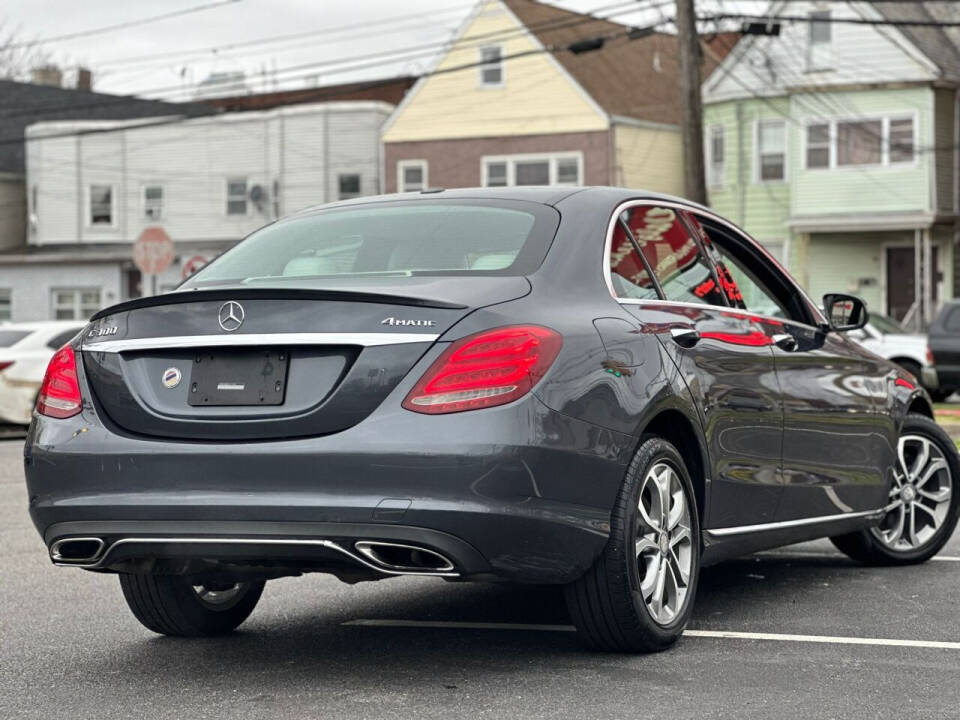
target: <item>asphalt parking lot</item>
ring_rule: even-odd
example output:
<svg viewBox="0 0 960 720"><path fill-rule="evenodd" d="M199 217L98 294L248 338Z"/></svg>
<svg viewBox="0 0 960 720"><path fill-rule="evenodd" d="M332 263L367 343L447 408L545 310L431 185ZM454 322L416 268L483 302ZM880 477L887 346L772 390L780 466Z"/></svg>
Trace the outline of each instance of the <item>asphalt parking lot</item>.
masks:
<svg viewBox="0 0 960 720"><path fill-rule="evenodd" d="M583 650L569 627L561 595L555 589L445 583L437 579L406 578L349 586L323 575L272 581L250 620L233 636L211 640L163 639L142 628L127 611L116 578L51 566L28 517L18 441L3 441L0 452L0 718L453 718L458 717L735 718L960 718L960 536L955 536L935 562L904 569L865 569L845 559L824 541L742 559L704 570L691 629L672 651L654 656L599 655Z"/></svg>

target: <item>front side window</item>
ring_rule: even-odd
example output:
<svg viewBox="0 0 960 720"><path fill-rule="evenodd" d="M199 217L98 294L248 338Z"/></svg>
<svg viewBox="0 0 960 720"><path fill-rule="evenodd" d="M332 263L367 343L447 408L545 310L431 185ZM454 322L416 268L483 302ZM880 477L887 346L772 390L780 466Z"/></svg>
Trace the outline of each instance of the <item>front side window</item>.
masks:
<svg viewBox="0 0 960 720"><path fill-rule="evenodd" d="M651 205L634 207L624 212L622 218L633 235L647 263L654 273L667 300L703 304L726 305L710 264L698 242L691 236L677 211L672 208Z"/></svg>
<svg viewBox="0 0 960 720"><path fill-rule="evenodd" d="M398 174L399 178L398 189L401 192L413 192L420 191L428 187L427 178L428 167L426 161L403 161L398 164Z"/></svg>
<svg viewBox="0 0 960 720"><path fill-rule="evenodd" d="M358 174L340 174L338 177L338 199L343 200L361 196L361 176Z"/></svg>
<svg viewBox="0 0 960 720"><path fill-rule="evenodd" d="M503 86L503 76L502 53L500 46L488 46L480 48L480 86L491 87Z"/></svg>
<svg viewBox="0 0 960 720"><path fill-rule="evenodd" d="M226 211L228 215L246 215L248 210L247 199L248 196L247 189L248 182L246 178L232 178L227 180L227 196Z"/></svg>
<svg viewBox="0 0 960 720"><path fill-rule="evenodd" d="M826 123L809 124L806 129L806 168L828 168L830 164L830 126Z"/></svg>
<svg viewBox="0 0 960 720"><path fill-rule="evenodd" d="M786 160L786 126L784 121L761 121L757 126L758 164L758 177L761 182L785 180Z"/></svg>
<svg viewBox="0 0 960 720"><path fill-rule="evenodd" d="M227 281L254 284L274 282L285 287L295 286L301 278L348 276L399 278L436 275L454 276L493 272L508 275L525 274L538 266L551 242L559 215L547 206L507 201L488 203L478 201L448 202L407 201L347 207L289 218L261 229L193 275L188 282L191 286Z"/></svg>
<svg viewBox="0 0 960 720"><path fill-rule="evenodd" d="M52 315L55 320L86 320L101 308L101 296L99 288L64 288L52 290Z"/></svg>
<svg viewBox="0 0 960 720"><path fill-rule="evenodd" d="M114 222L113 199L113 186L105 184L91 184L89 190L89 224L92 226L111 226Z"/></svg>
<svg viewBox="0 0 960 720"><path fill-rule="evenodd" d="M143 219L147 221L153 221L160 220L163 215L163 186L145 186L143 190Z"/></svg>
<svg viewBox="0 0 960 720"><path fill-rule="evenodd" d="M708 182L711 187L720 187L724 184L725 166L725 138L723 126L714 126L710 128L707 147L708 151Z"/></svg>
<svg viewBox="0 0 960 720"><path fill-rule="evenodd" d="M837 123L837 166L873 165L882 163L883 155L883 123L880 119L869 121L850 121Z"/></svg>

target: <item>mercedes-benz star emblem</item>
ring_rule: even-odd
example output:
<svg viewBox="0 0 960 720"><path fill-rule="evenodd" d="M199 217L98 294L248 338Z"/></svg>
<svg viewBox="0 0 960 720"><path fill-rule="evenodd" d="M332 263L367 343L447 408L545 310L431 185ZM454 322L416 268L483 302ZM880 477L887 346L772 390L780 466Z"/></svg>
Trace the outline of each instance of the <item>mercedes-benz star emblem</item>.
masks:
<svg viewBox="0 0 960 720"><path fill-rule="evenodd" d="M233 301L229 301L220 306L218 317L220 327L227 332L232 332L238 329L243 323L245 316L244 308L237 302Z"/></svg>

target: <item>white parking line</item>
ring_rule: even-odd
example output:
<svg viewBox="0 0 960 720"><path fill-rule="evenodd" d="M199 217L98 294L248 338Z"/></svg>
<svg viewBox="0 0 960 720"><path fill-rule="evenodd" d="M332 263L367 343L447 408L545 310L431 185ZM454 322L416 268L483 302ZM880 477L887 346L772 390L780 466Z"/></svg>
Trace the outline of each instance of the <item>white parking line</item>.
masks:
<svg viewBox="0 0 960 720"><path fill-rule="evenodd" d="M756 553L756 556L762 557L779 558L779 557L786 558L794 557L799 558L834 558L845 559L848 557L839 553L790 551L771 551ZM960 562L960 556L935 556L929 559L930 562Z"/></svg>
<svg viewBox="0 0 960 720"><path fill-rule="evenodd" d="M700 638L753 640L850 645L858 645L960 650L960 642L832 636L707 630L685 630L684 637ZM453 629L499 630L530 631L574 632L575 628L569 625L496 623L449 621L431 621L392 619L357 619L341 623L348 626Z"/></svg>

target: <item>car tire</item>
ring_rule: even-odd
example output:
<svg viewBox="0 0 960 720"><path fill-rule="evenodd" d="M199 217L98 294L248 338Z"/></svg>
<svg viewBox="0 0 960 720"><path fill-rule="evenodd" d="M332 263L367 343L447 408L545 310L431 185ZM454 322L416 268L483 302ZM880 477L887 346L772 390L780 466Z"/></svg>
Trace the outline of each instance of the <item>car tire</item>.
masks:
<svg viewBox="0 0 960 720"><path fill-rule="evenodd" d="M181 575L163 575L120 574L120 584L127 604L138 621L148 629L159 634L183 637L200 637L220 635L230 632L246 620L257 604L265 585L264 581L239 583L229 588L213 591L198 585L199 590Z"/></svg>
<svg viewBox="0 0 960 720"><path fill-rule="evenodd" d="M906 468L899 459L895 485L890 491L891 509L878 527L831 538L833 545L852 558L868 565L902 565L922 563L936 555L950 538L960 517L960 456L953 441L941 427L925 416L911 412L904 421L897 453L904 458Z"/></svg>
<svg viewBox="0 0 960 720"><path fill-rule="evenodd" d="M611 515L610 539L587 573L565 587L567 605L578 634L587 645L598 650L616 652L655 652L667 649L680 637L690 617L698 581L701 548L699 520L691 480L682 456L673 445L661 438L649 437L642 442L629 467ZM662 509L665 496L667 509Z"/></svg>

